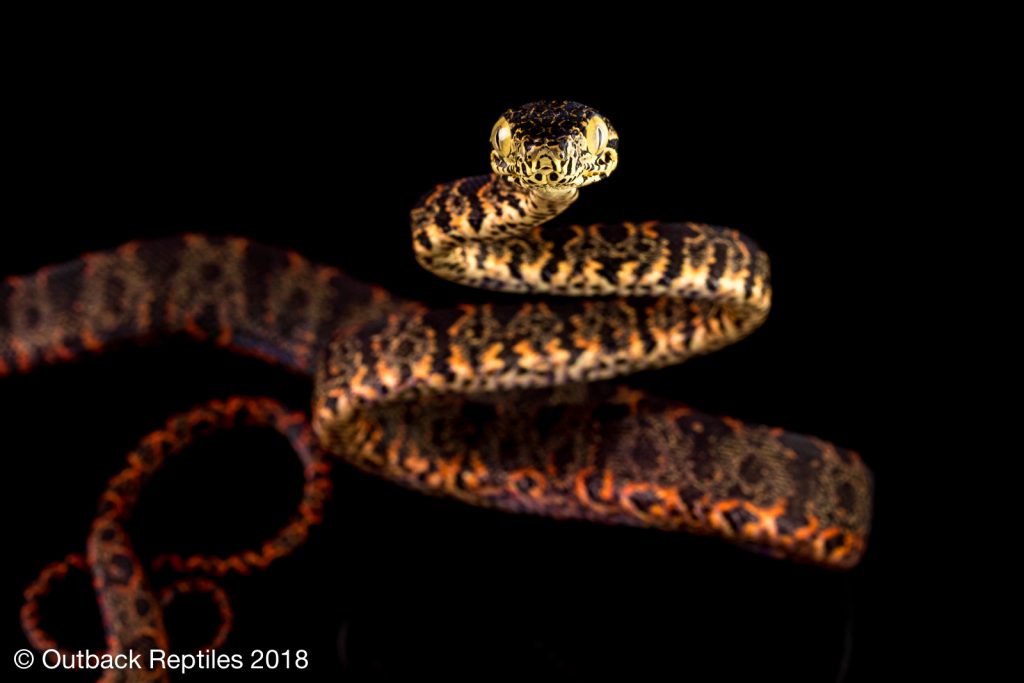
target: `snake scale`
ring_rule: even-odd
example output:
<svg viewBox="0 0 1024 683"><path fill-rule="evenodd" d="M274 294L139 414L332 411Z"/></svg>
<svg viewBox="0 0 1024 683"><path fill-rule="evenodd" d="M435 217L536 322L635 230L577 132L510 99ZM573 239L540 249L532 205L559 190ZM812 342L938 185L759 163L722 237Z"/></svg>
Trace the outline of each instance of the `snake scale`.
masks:
<svg viewBox="0 0 1024 683"><path fill-rule="evenodd" d="M742 339L765 321L771 302L768 258L753 241L734 230L700 224L648 222L561 227L548 223L576 200L580 188L606 178L618 164L618 135L608 120L589 107L570 102L542 102L506 111L491 135L491 174L437 185L412 210L412 242L418 262L441 277L475 287L527 295L521 302L434 309L400 298L294 253L238 238L189 235L129 243L0 283L0 376L101 351L123 342L182 334L276 363L313 378L312 421L266 398L235 398L198 407L144 438L103 496L84 556L74 555L47 568L26 592L23 625L36 648L57 646L39 625L38 599L72 567L92 571L111 653L167 646L160 607L180 591L211 592L225 619L215 646L225 637L231 614L221 591L202 577L261 568L297 547L320 516L328 493L331 456L410 488L501 510L716 535L777 556L839 568L854 567L865 549L871 514L871 475L857 454L815 438L701 413L677 402L602 380L678 363ZM158 557L158 562L190 577L156 593L123 528L145 481L170 456L204 434L245 424L276 429L289 439L305 465L307 483L298 512L289 524L259 549L224 557ZM108 680L166 680L166 671L108 672Z"/></svg>

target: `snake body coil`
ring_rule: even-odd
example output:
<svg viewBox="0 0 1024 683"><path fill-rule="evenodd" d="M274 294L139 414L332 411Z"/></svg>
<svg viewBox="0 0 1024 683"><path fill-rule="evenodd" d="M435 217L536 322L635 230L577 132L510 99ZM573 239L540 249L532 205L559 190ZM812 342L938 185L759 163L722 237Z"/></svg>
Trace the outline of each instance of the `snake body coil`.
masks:
<svg viewBox="0 0 1024 683"><path fill-rule="evenodd" d="M189 235L126 245L0 283L0 376L106 349L116 342L181 332L315 376L312 437L296 437L302 421L260 398L198 409L223 429L240 421L272 425L290 435L303 455L311 483L296 521L259 552L223 558L170 558L176 568L220 574L266 564L291 550L316 518L326 490L324 451L406 486L504 510L717 535L782 556L837 567L856 565L864 549L870 521L871 478L857 454L814 438L704 414L681 404L600 380L683 361L742 339L766 319L771 299L768 258L752 241L734 230L690 223L632 223L561 227L546 224L576 199L579 188L607 177L618 163L618 136L611 124L591 108L565 102L532 104L506 113L492 131L492 175L461 179L433 189L412 210L413 244L419 262L442 277L476 287L535 295L516 305L476 305L441 311L403 300L292 253L240 239ZM158 607L119 523L138 484L152 471L135 458L108 490L91 538L88 565L96 576L111 650L164 642ZM57 569L30 590L25 626L39 647L50 644L36 621L34 602ZM190 423L187 415L164 433L169 444L187 441L173 426ZM146 606L142 620L131 605Z"/></svg>

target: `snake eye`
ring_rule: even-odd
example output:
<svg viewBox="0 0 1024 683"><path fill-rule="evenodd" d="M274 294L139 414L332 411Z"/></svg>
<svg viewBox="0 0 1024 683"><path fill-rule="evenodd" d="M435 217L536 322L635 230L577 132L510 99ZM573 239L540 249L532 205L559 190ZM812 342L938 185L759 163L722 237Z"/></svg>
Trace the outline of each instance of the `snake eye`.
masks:
<svg viewBox="0 0 1024 683"><path fill-rule="evenodd" d="M603 152L608 142L609 136L607 124L600 116L595 116L587 123L586 132L587 146L590 153L596 156Z"/></svg>
<svg viewBox="0 0 1024 683"><path fill-rule="evenodd" d="M496 152L503 157L507 156L511 150L511 133L509 125L503 116L497 121L492 130L491 137L491 143Z"/></svg>

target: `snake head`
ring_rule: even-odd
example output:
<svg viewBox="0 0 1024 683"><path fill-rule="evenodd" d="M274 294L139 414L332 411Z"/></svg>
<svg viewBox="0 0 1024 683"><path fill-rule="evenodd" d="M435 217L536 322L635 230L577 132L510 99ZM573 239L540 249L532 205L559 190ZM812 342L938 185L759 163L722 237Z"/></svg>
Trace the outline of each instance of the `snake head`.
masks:
<svg viewBox="0 0 1024 683"><path fill-rule="evenodd" d="M490 157L492 170L510 182L526 189L554 191L582 187L606 177L617 165L618 136L611 124L595 110L579 103L564 101L530 103L507 111L494 125L491 136L492 150Z"/></svg>

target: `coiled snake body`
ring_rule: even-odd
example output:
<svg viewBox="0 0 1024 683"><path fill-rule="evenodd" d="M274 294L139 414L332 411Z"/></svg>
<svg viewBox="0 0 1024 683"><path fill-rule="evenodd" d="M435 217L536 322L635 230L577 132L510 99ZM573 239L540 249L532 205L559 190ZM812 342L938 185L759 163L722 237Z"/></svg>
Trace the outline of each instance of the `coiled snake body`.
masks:
<svg viewBox="0 0 1024 683"><path fill-rule="evenodd" d="M575 201L579 188L605 178L618 164L618 136L608 121L590 108L569 102L531 104L505 113L492 130L491 174L438 185L412 211L413 245L419 262L442 277L476 287L557 297L438 311L404 300L293 253L236 238L193 235L132 243L0 284L0 375L23 371L138 338L181 333L279 363L316 378L311 423L268 399L232 399L196 408L145 439L104 494L87 553L53 565L28 589L23 621L34 646L55 645L39 627L36 600L70 566L88 567L94 576L111 652L167 646L159 602L122 528L144 481L171 455L202 433L243 423L272 426L288 436L305 463L308 484L297 517L259 550L222 557L161 558L179 571L220 575L264 566L296 547L319 517L328 490L326 453L406 486L510 511L718 535L780 556L836 567L854 566L864 550L870 520L871 478L857 454L814 438L700 413L684 405L600 380L676 363L734 342L753 331L767 316L771 297L767 257L751 240L733 230L689 223L645 223L560 227L546 223ZM175 590L209 590L228 611L220 590L198 578L181 582ZM163 680L159 671L110 672L110 679Z"/></svg>

